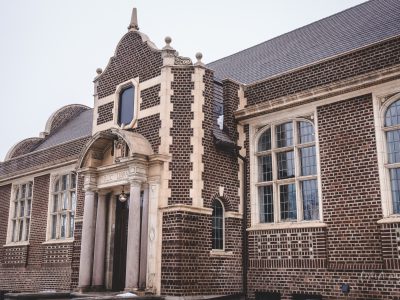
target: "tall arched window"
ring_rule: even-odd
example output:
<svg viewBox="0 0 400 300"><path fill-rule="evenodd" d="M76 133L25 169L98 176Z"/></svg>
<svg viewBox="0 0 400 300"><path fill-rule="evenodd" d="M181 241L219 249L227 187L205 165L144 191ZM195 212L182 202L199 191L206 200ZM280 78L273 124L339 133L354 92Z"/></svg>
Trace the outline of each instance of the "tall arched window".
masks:
<svg viewBox="0 0 400 300"><path fill-rule="evenodd" d="M261 223L273 223L291 221L302 221L319 220L319 202L317 176L317 165L315 139L314 126L309 120L294 120L284 123L271 125L264 130L259 137L256 147L256 151L258 170L258 176L257 185L259 205L259 217Z"/></svg>
<svg viewBox="0 0 400 300"><path fill-rule="evenodd" d="M67 239L73 237L76 205L77 201L76 192L76 174L71 173L60 176L54 183L52 197L50 203L50 239Z"/></svg>
<svg viewBox="0 0 400 300"><path fill-rule="evenodd" d="M390 105L387 109L385 113L384 128L386 139L386 146L387 152L386 163L385 165L390 176L391 196L392 202L391 213L396 214L400 214L400 100L397 100Z"/></svg>
<svg viewBox="0 0 400 300"><path fill-rule="evenodd" d="M212 216L212 249L219 250L224 250L224 209L222 204L220 200L216 199L213 201L212 208L213 209Z"/></svg>

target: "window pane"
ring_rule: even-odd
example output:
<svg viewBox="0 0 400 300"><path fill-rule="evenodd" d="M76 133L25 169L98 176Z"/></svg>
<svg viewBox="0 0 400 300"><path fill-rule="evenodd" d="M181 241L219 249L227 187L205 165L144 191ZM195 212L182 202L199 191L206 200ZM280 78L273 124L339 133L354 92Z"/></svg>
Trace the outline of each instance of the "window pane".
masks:
<svg viewBox="0 0 400 300"><path fill-rule="evenodd" d="M12 222L12 242L16 242L17 240L17 222L18 221L14 220Z"/></svg>
<svg viewBox="0 0 400 300"><path fill-rule="evenodd" d="M295 184L291 184L287 185L280 185L280 201L281 217L281 221L290 221L297 220L296 199L296 193Z"/></svg>
<svg viewBox="0 0 400 300"><path fill-rule="evenodd" d="M28 185L28 197L31 198L32 196L32 185L30 182Z"/></svg>
<svg viewBox="0 0 400 300"><path fill-rule="evenodd" d="M271 129L267 129L261 136L258 143L258 151L266 151L271 149Z"/></svg>
<svg viewBox="0 0 400 300"><path fill-rule="evenodd" d="M20 199L20 187L18 187L16 191L16 199L15 197L16 200Z"/></svg>
<svg viewBox="0 0 400 300"><path fill-rule="evenodd" d="M265 223L269 223L274 222L273 198L273 190L272 186L263 186L258 189L259 194L260 212L260 222Z"/></svg>
<svg viewBox="0 0 400 300"><path fill-rule="evenodd" d="M58 191L59 191L59 188L60 182L61 181L57 180L55 185L55 189L53 190Z"/></svg>
<svg viewBox="0 0 400 300"><path fill-rule="evenodd" d="M20 211L19 217L23 217L24 215L24 207L25 201L20 201L20 209L19 213Z"/></svg>
<svg viewBox="0 0 400 300"><path fill-rule="evenodd" d="M61 215L61 219L60 222L61 220L60 231L60 238L65 238L66 236L66 225L67 227L66 215Z"/></svg>
<svg viewBox="0 0 400 300"><path fill-rule="evenodd" d="M263 182L264 181L272 181L272 164L271 155L266 155L268 156L262 156L258 158L259 162L259 181Z"/></svg>
<svg viewBox="0 0 400 300"><path fill-rule="evenodd" d="M76 175L75 173L71 173L71 188L76 188Z"/></svg>
<svg viewBox="0 0 400 300"><path fill-rule="evenodd" d="M24 183L22 186L21 199L25 198L26 196L26 186Z"/></svg>
<svg viewBox="0 0 400 300"><path fill-rule="evenodd" d="M400 168L395 168L397 169L390 169L391 185L392 198L393 206L393 213L397 214L400 213Z"/></svg>
<svg viewBox="0 0 400 300"><path fill-rule="evenodd" d="M30 224L30 220L28 217L25 222L25 235L24 240L27 241L28 241L29 237L29 230Z"/></svg>
<svg viewBox="0 0 400 300"><path fill-rule="evenodd" d="M313 142L315 138L313 125L309 122L301 121L302 122L298 122L299 142L299 143L303 144L301 143Z"/></svg>
<svg viewBox="0 0 400 300"><path fill-rule="evenodd" d="M19 227L19 232L17 241L21 241L23 237L23 223L21 219L18 223Z"/></svg>
<svg viewBox="0 0 400 300"><path fill-rule="evenodd" d="M68 208L68 197L67 192L64 192L62 195L62 210L67 210Z"/></svg>
<svg viewBox="0 0 400 300"><path fill-rule="evenodd" d="M287 152L282 152L277 154L278 162L278 178L280 179L291 178L295 176L295 172L294 174L295 168L294 155L294 151L289 151Z"/></svg>
<svg viewBox="0 0 400 300"><path fill-rule="evenodd" d="M293 144L293 126L292 122L289 122L276 126L276 132L277 146L278 148L283 147L292 146Z"/></svg>
<svg viewBox="0 0 400 300"><path fill-rule="evenodd" d="M56 239L56 235L57 221L57 215L52 215L51 217L52 221L51 228L51 239Z"/></svg>
<svg viewBox="0 0 400 300"><path fill-rule="evenodd" d="M217 200L216 199L213 203L212 224L212 249L223 249L223 208L221 203Z"/></svg>
<svg viewBox="0 0 400 300"><path fill-rule="evenodd" d="M13 205L14 209L13 214L13 218L16 218L17 216L18 206L18 202L14 202Z"/></svg>
<svg viewBox="0 0 400 300"><path fill-rule="evenodd" d="M53 207L52 212L57 212L58 208L58 195L53 195Z"/></svg>
<svg viewBox="0 0 400 300"><path fill-rule="evenodd" d="M317 180L309 180L301 182L302 193L303 203L303 210L304 220L318 220L319 218L319 202L318 195Z"/></svg>
<svg viewBox="0 0 400 300"><path fill-rule="evenodd" d="M76 192L71 192L71 210L74 211L76 210Z"/></svg>
<svg viewBox="0 0 400 300"><path fill-rule="evenodd" d="M68 185L67 186L68 182L68 175L63 175L62 178L62 190L66 190Z"/></svg>
<svg viewBox="0 0 400 300"><path fill-rule="evenodd" d="M395 163L400 162L400 130L395 130L391 131L388 131L386 134L387 139L388 157L388 162L391 163Z"/></svg>
<svg viewBox="0 0 400 300"><path fill-rule="evenodd" d="M119 114L118 121L119 119L119 124L126 124L124 125L130 124L133 119L134 105L134 87L132 86L122 91L119 101Z"/></svg>
<svg viewBox="0 0 400 300"><path fill-rule="evenodd" d="M31 200L27 200L27 204L26 215L27 216L29 217L31 213Z"/></svg>
<svg viewBox="0 0 400 300"><path fill-rule="evenodd" d="M400 124L400 99L389 106L386 112L385 119L385 126L391 126Z"/></svg>
<svg viewBox="0 0 400 300"><path fill-rule="evenodd" d="M74 233L74 214L71 214L70 217L70 232L69 237L73 237Z"/></svg>
<svg viewBox="0 0 400 300"><path fill-rule="evenodd" d="M300 149L301 175L303 176L312 175L316 175L317 173L316 159L316 155L315 146L311 146L313 147L308 147L302 148Z"/></svg>

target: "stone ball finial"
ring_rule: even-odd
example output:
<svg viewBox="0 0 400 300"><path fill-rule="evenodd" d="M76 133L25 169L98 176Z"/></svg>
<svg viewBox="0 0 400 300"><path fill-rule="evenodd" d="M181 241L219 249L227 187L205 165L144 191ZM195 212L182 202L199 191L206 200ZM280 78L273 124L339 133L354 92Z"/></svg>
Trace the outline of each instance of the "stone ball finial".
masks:
<svg viewBox="0 0 400 300"><path fill-rule="evenodd" d="M203 56L201 52L197 52L196 55L195 54L197 60L200 61L201 61L201 60Z"/></svg>
<svg viewBox="0 0 400 300"><path fill-rule="evenodd" d="M168 46L172 41L171 37L167 36L166 38L165 36L165 42Z"/></svg>
<svg viewBox="0 0 400 300"><path fill-rule="evenodd" d="M98 68L97 67L96 72L98 75L102 74L103 70L100 68Z"/></svg>

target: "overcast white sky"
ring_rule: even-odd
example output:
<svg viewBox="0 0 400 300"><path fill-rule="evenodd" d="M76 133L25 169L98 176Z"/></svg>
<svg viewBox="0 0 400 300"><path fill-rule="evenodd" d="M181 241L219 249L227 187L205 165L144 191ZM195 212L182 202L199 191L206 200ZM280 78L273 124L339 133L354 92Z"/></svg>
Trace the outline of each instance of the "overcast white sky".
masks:
<svg viewBox="0 0 400 300"><path fill-rule="evenodd" d="M236 52L363 2L364 0L205 0L198 1L172 0L165 1L145 0L67 0L0 0L0 102L1 106L0 123L0 161L3 160L9 148L16 143L25 138L37 136L43 131L48 118L54 111L67 104L78 103L93 107L93 87L92 82L97 67L105 68L119 40L127 30L132 7L137 7L140 30L148 35L153 42L160 48L164 46L164 36L172 36L172 45L181 55L190 57L194 60L195 53L199 51L203 53L203 61L207 63Z"/></svg>

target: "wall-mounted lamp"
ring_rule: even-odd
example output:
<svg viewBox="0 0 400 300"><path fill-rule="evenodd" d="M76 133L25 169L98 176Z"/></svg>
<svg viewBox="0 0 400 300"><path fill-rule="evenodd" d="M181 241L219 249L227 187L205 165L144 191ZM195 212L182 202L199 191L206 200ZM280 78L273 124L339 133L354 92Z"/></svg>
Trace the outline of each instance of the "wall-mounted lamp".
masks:
<svg viewBox="0 0 400 300"><path fill-rule="evenodd" d="M340 288L341 292L346 293L344 294L348 294L350 292L351 288L349 284L345 283L344 283L342 284L341 284Z"/></svg>
<svg viewBox="0 0 400 300"><path fill-rule="evenodd" d="M124 185L121 193L119 196L119 201L123 203L124 202L127 200L127 196L124 191Z"/></svg>

